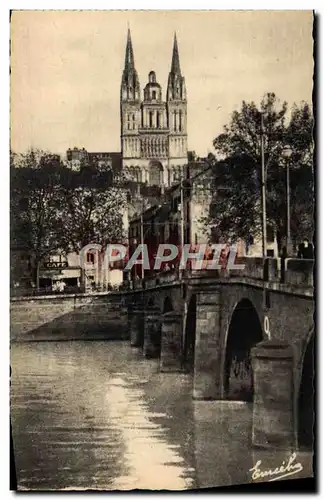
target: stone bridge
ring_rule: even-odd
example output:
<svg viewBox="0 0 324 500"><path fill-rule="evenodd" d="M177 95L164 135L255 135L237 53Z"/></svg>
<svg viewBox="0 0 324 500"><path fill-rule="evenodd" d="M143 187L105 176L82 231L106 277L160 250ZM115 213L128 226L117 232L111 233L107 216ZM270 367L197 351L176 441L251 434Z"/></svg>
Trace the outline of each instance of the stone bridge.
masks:
<svg viewBox="0 0 324 500"><path fill-rule="evenodd" d="M313 356L314 332L313 261L294 259L246 258L241 261L245 268L228 271L212 270L185 272L181 279L173 272L168 272L134 283L134 289L124 295L123 299L128 311L128 324L131 345L143 348L143 355L147 357L160 357L160 370L173 372L186 371L193 372L193 398L198 399L222 400L229 399L253 401L253 445L265 447L301 448L312 441L313 409Z"/></svg>

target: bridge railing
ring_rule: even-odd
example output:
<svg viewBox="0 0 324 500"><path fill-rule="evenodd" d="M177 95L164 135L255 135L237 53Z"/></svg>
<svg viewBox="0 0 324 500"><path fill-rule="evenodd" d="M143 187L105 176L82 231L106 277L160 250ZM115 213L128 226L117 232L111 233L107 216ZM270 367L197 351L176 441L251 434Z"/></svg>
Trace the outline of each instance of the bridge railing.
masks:
<svg viewBox="0 0 324 500"><path fill-rule="evenodd" d="M284 276L284 283L291 285L295 285L309 287L313 287L314 283L314 260L306 259L293 259L289 258L284 260L284 268L283 272Z"/></svg>
<svg viewBox="0 0 324 500"><path fill-rule="evenodd" d="M265 259L261 257L241 257L236 259L235 264L240 264L244 266L244 269L207 269L203 264L202 269L195 269L193 268L182 271L182 278L198 278L202 277L220 279L229 279L239 277L251 279L265 282L280 283L294 286L313 287L313 278L314 260L288 258L290 259L273 258L269 257ZM164 271L152 276L145 278L144 283L142 280L134 281L134 289L153 288L157 286L173 282L179 280L179 269Z"/></svg>
<svg viewBox="0 0 324 500"><path fill-rule="evenodd" d="M160 273L157 278L157 284L163 284L170 283L176 281L179 277L179 272L176 268L175 270L171 270L164 272Z"/></svg>
<svg viewBox="0 0 324 500"><path fill-rule="evenodd" d="M314 260L287 258L289 259L273 258L269 257L265 259L258 257L253 258L247 258L245 262L245 266L243 274L244 277L251 278L268 282L275 282L294 286L313 287L314 282L313 278Z"/></svg>
<svg viewBox="0 0 324 500"><path fill-rule="evenodd" d="M263 258L261 257L252 257L250 258L246 258L244 264L243 276L245 277L252 278L259 280L263 280L264 279L264 275L265 263Z"/></svg>

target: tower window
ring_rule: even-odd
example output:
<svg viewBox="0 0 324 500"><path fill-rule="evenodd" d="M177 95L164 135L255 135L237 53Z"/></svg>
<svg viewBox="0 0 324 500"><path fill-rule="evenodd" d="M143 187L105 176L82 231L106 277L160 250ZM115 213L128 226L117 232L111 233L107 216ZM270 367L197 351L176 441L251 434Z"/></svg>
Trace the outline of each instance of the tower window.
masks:
<svg viewBox="0 0 324 500"><path fill-rule="evenodd" d="M149 74L149 82L152 83L156 83L156 76L154 71L151 71Z"/></svg>
<svg viewBox="0 0 324 500"><path fill-rule="evenodd" d="M149 127L152 128L153 126L153 113L151 110L149 113Z"/></svg>
<svg viewBox="0 0 324 500"><path fill-rule="evenodd" d="M178 130L177 129L177 113L178 112L174 111L174 131Z"/></svg>
<svg viewBox="0 0 324 500"><path fill-rule="evenodd" d="M161 127L160 126L160 114L161 113L157 112L157 128Z"/></svg>
<svg viewBox="0 0 324 500"><path fill-rule="evenodd" d="M156 100L156 91L152 91L152 99L155 100Z"/></svg>

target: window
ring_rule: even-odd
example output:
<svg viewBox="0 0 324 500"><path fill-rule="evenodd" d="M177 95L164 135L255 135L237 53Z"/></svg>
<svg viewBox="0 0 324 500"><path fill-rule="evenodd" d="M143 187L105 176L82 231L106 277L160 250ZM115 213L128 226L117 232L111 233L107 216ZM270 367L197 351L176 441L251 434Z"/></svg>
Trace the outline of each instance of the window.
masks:
<svg viewBox="0 0 324 500"><path fill-rule="evenodd" d="M157 128L161 127L160 126L160 114L161 113L157 112Z"/></svg>
<svg viewBox="0 0 324 500"><path fill-rule="evenodd" d="M180 181L182 176L181 175L181 168L179 165L176 170L175 168L174 175L174 181Z"/></svg>
<svg viewBox="0 0 324 500"><path fill-rule="evenodd" d="M156 100L156 91L152 91L152 99L155 100Z"/></svg>
<svg viewBox="0 0 324 500"><path fill-rule="evenodd" d="M150 181L150 185L153 186L153 185L160 186L161 184L163 169L162 165L158 162L152 162L152 164L150 164L149 175Z"/></svg>
<svg viewBox="0 0 324 500"><path fill-rule="evenodd" d="M94 253L87 253L87 263L89 263L94 264L95 260L95 256Z"/></svg>
<svg viewBox="0 0 324 500"><path fill-rule="evenodd" d="M149 127L152 128L153 124L153 112L151 111L149 111Z"/></svg>

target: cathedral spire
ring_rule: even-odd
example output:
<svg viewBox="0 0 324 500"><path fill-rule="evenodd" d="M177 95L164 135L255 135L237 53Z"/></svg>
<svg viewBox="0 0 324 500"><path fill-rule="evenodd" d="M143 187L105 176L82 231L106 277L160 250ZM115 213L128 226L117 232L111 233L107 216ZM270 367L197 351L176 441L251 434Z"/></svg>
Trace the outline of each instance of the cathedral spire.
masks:
<svg viewBox="0 0 324 500"><path fill-rule="evenodd" d="M176 100L186 100L186 93L185 80L181 73L179 55L176 33L174 33L174 39L172 57L171 68L168 79L167 96L167 101Z"/></svg>
<svg viewBox="0 0 324 500"><path fill-rule="evenodd" d="M131 37L131 33L128 25L127 38L125 57L125 63L123 72L122 76L121 91L121 98L123 101L128 100L132 101L133 100L138 101L140 98L140 88L138 76L135 67L134 55Z"/></svg>
<svg viewBox="0 0 324 500"><path fill-rule="evenodd" d="M171 73L181 75L180 63L179 58L178 46L177 42L176 31L174 34L174 40L172 58L171 69Z"/></svg>
<svg viewBox="0 0 324 500"><path fill-rule="evenodd" d="M131 36L131 34L129 26L128 27L127 40L125 58L125 65L124 70L127 72L136 70L135 69L134 57L133 50Z"/></svg>

